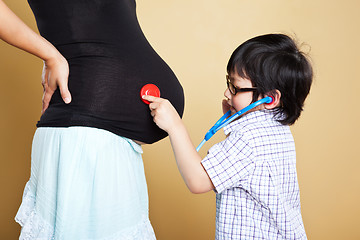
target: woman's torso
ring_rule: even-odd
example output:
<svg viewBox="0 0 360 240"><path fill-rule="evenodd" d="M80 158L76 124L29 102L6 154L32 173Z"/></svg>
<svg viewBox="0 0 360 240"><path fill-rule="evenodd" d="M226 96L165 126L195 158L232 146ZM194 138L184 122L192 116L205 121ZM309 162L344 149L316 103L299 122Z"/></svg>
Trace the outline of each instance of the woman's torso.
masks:
<svg viewBox="0 0 360 240"><path fill-rule="evenodd" d="M153 122L147 105L140 100L140 90L146 83L152 83L158 86L162 97L169 99L182 116L184 105L183 90L175 75L168 66L158 55L147 41L139 25L136 14L136 4L134 0L28 0L34 13L40 33L56 47L68 61L70 69L69 82L69 89L72 95L72 101L68 106L63 102L58 90L54 93L49 106L38 123L37 127L56 126L85 126L101 128L131 139L147 143L155 142L165 137L166 133L158 128Z"/></svg>

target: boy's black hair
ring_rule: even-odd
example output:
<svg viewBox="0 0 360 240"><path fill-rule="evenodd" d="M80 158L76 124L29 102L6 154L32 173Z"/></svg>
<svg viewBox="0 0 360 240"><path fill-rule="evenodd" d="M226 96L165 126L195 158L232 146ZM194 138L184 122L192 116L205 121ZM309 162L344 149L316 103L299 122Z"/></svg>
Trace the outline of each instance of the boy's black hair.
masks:
<svg viewBox="0 0 360 240"><path fill-rule="evenodd" d="M312 83L313 73L312 68L310 63L303 53L299 51L294 41L286 35L282 34L268 34L255 37L246 41L237 48L230 57L227 67L228 74L237 72L239 76L250 80L257 89L253 97L253 101L257 101L259 96L269 95L272 96L276 94L275 90L281 91L280 107L276 108L276 112L281 116L278 121L285 125L292 125L299 117L303 108L304 102L309 92Z"/></svg>

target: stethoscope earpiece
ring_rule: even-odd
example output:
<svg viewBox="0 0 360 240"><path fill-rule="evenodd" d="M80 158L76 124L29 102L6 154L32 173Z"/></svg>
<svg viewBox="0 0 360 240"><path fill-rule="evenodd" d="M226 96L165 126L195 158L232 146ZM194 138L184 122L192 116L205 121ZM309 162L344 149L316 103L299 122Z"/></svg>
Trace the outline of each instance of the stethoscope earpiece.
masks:
<svg viewBox="0 0 360 240"><path fill-rule="evenodd" d="M272 98L265 103L266 104L269 105L267 104L272 104L275 100L276 99L272 96L268 96L266 97Z"/></svg>

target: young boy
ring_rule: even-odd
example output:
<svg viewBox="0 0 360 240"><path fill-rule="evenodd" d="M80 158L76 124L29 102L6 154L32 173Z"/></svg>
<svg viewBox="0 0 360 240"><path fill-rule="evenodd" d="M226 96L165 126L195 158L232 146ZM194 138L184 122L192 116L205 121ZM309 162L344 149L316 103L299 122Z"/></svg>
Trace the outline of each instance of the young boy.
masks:
<svg viewBox="0 0 360 240"><path fill-rule="evenodd" d="M269 104L263 104L229 124L224 129L227 138L210 149L206 157L202 159L195 149L181 119L169 101L151 96L142 97L151 102L149 107L155 122L159 127L168 132L180 173L190 191L194 193L203 193L212 190L216 191L216 239L307 239L301 215L299 189L297 180L295 147L293 138L289 128L299 117L312 82L312 67L304 55L300 52L291 38L282 34L269 34L253 38L240 45L233 53L227 66L227 83L228 87L224 93L223 108L224 113L230 109L233 114L255 101L270 95L274 101Z"/></svg>

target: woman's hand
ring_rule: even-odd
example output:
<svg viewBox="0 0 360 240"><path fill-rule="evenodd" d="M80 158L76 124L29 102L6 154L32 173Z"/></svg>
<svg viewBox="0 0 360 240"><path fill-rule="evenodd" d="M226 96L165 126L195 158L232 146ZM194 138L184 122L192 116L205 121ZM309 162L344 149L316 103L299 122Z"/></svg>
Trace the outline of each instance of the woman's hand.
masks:
<svg viewBox="0 0 360 240"><path fill-rule="evenodd" d="M44 65L42 77L42 84L44 89L42 113L47 109L52 96L57 87L59 87L62 97L65 103L71 103L71 96L67 86L68 84L69 67L66 60L51 43L36 33L21 21L5 4L2 0L0 0L0 39L18 48L28 52L44 60Z"/></svg>
<svg viewBox="0 0 360 240"><path fill-rule="evenodd" d="M71 102L71 95L68 89L68 84L69 68L67 60L61 55L59 53L57 56L44 61L42 76L42 83L44 91L42 101L42 115L48 107L52 96L58 86L63 100L67 104Z"/></svg>

